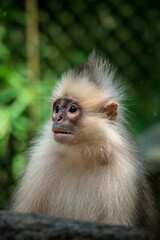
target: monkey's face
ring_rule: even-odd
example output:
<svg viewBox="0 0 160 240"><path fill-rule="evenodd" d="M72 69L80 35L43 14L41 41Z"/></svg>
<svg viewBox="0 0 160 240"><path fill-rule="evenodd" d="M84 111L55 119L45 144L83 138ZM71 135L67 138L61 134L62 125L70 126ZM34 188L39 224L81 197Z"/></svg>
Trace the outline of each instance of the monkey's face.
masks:
<svg viewBox="0 0 160 240"><path fill-rule="evenodd" d="M77 101L72 98L64 97L60 98L58 98L53 104L53 113L52 117L53 121L53 125L52 130L54 134L54 139L58 142L66 144L72 144L76 143L78 139L79 127L79 123L82 116L82 111L81 107L78 103Z"/></svg>

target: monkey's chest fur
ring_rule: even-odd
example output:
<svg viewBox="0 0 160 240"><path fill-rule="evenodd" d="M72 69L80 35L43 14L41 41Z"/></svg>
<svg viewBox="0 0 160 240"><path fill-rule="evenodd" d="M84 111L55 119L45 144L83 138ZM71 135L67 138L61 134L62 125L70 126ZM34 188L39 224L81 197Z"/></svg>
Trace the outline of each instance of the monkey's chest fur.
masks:
<svg viewBox="0 0 160 240"><path fill-rule="evenodd" d="M135 188L133 183L126 181L127 177L127 171L125 177L124 171L114 176L113 169L106 166L102 166L100 165L95 167L87 169L79 168L75 168L69 167L68 169L62 167L56 168L56 171L50 171L50 177L48 174L48 182L47 184L49 191L46 189L47 193L47 202L45 201L44 211L50 214L58 216L89 221L97 221L106 223L123 224L131 224L133 217L133 206L135 205L134 198L134 194ZM125 179L122 182L122 176ZM50 178L53 181L49 181Z"/></svg>

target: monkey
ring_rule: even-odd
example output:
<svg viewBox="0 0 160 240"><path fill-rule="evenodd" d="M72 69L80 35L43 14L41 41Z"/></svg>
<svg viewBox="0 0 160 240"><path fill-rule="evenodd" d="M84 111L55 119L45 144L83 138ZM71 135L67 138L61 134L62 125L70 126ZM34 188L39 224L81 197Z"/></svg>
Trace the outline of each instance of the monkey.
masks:
<svg viewBox="0 0 160 240"><path fill-rule="evenodd" d="M118 225L133 226L152 226L155 218L155 211L152 193L146 178L146 172L143 165L143 160L139 150L135 141L128 130L128 123L125 115L124 98L125 100L124 87L115 79L115 73L112 69L109 62L93 52L89 57L86 63L70 70L63 74L61 79L57 84L54 90L51 98L52 108L52 118L44 126L41 135L36 141L29 154L29 161L23 176L13 199L12 210L20 212L36 212L54 215L60 217L86 221Z"/></svg>

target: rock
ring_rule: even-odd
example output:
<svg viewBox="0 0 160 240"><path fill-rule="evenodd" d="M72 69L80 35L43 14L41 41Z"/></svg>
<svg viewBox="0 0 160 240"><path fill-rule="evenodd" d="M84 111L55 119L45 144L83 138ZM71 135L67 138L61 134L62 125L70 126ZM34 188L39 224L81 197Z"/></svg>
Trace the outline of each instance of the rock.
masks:
<svg viewBox="0 0 160 240"><path fill-rule="evenodd" d="M59 218L52 216L39 214L27 213L17 213L6 211L0 211L0 240L34 240L73 240L91 240L128 240L150 240L159 239L159 234L155 233L149 229L132 227L116 226L99 224L72 220Z"/></svg>

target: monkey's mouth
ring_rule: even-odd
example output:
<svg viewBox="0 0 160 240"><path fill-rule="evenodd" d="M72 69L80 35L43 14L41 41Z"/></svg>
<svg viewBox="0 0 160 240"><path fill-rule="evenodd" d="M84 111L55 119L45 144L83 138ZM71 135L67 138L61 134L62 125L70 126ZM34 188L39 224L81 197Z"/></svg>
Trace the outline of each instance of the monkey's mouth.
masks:
<svg viewBox="0 0 160 240"><path fill-rule="evenodd" d="M68 143L68 144L72 142L74 139L74 135L70 130L70 129L59 128L58 126L58 128L53 126L52 130L54 134L54 138L57 142L64 143Z"/></svg>
<svg viewBox="0 0 160 240"><path fill-rule="evenodd" d="M72 135L72 133L70 132L58 130L54 130L54 134L58 134L67 135Z"/></svg>

